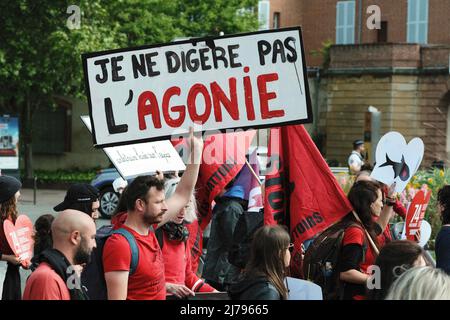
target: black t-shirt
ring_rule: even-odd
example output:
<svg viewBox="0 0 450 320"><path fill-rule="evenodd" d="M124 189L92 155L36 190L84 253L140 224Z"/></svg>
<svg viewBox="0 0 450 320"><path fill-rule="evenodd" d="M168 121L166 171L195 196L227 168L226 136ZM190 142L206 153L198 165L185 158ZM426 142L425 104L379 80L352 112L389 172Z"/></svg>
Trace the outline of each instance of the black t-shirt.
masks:
<svg viewBox="0 0 450 320"><path fill-rule="evenodd" d="M436 238L435 248L436 258L436 267L441 269L445 271L446 273L450 275L450 226L443 226L439 232Z"/></svg>

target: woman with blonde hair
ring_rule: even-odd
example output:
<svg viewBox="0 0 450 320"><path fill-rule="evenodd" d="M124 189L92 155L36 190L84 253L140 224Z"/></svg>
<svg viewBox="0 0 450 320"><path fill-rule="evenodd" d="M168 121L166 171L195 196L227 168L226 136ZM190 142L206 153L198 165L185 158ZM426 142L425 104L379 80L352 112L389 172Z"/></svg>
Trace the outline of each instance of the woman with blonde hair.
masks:
<svg viewBox="0 0 450 320"><path fill-rule="evenodd" d="M288 296L288 290L284 283L291 257L290 252L294 246L290 242L290 237L287 231L281 226L263 226L255 232L252 242L249 260L243 273L238 282L231 285L229 292L231 299L236 300L285 300Z"/></svg>
<svg viewBox="0 0 450 320"><path fill-rule="evenodd" d="M428 267L415 267L410 269L401 275L392 285L386 297L386 300L450 300L450 277L442 270L426 266Z"/></svg>
<svg viewBox="0 0 450 320"><path fill-rule="evenodd" d="M185 207L170 221L158 228L155 233L162 251L164 260L166 287L167 293L172 294L178 298L184 298L195 295L195 292L217 292L214 288L207 284L194 273L191 266L192 262L190 247L188 243L189 236L189 232L186 225L194 222L197 218L195 197L191 194L191 199ZM167 200L174 194L180 180L180 178L174 178L165 182L165 194Z"/></svg>

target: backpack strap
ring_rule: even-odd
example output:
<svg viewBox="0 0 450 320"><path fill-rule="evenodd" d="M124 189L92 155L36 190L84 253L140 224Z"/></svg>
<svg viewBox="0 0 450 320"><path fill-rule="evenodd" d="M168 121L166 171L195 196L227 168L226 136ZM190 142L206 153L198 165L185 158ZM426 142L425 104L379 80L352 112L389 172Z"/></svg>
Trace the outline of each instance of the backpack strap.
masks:
<svg viewBox="0 0 450 320"><path fill-rule="evenodd" d="M133 235L127 230L123 228L120 228L113 231L112 234L119 234L123 236L128 242L130 246L131 252L130 272L130 276L134 274L137 268L139 259L139 252L136 241Z"/></svg>
<svg viewBox="0 0 450 320"><path fill-rule="evenodd" d="M163 237L164 239L163 235L163 231L162 227L159 228L154 231L156 237L161 250L162 250L164 244Z"/></svg>

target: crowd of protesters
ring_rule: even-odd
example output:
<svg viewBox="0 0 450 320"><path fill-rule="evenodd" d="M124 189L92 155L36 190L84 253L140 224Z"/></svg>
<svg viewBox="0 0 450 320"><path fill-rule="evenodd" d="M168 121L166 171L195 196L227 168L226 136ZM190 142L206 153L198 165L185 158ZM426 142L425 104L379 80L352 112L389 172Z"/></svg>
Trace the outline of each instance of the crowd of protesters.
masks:
<svg viewBox="0 0 450 320"><path fill-rule="evenodd" d="M195 189L204 142L190 134L191 152L195 160L188 165L181 178L176 175L139 176L129 183L121 178L114 182L114 189L121 195L118 207L111 221L110 229L101 242L94 222L99 216L99 191L88 184L74 184L69 188L63 201L54 207L58 215L44 214L35 221L34 256L29 267L32 271L22 296L19 269L22 261L14 253L8 243L3 228L4 221L9 220L14 224L18 216L17 205L21 184L17 179L7 176L0 176L0 259L8 263L2 294L2 300L81 300L92 299L92 290L80 280L84 272L92 266L94 260L100 264L98 283L103 279L106 292L105 298L115 300L164 300L171 297L181 299L195 296L197 292L212 293L226 292L229 298L237 300L285 300L290 296L286 281L291 260L292 241L287 230L281 226L263 226L253 234L246 266L243 270L232 265L227 258L234 227L239 217L245 213L248 204L239 185L231 183L216 199L211 226L211 231L203 273L199 272L199 259L202 249L199 225L197 219ZM438 210L442 218L442 227L436 239L436 268L428 265L422 248L415 241L393 240L389 223L396 213L404 217L406 210L395 201L393 186L385 186L370 178L370 173L358 163L359 175L348 194L348 199L354 210L341 219L345 226L337 269L341 299L397 300L402 299L450 299L450 186L443 187L438 194ZM380 284L374 288L367 285L372 278L371 265L379 268ZM356 141L352 164L358 162L355 155L363 150L361 141Z"/></svg>

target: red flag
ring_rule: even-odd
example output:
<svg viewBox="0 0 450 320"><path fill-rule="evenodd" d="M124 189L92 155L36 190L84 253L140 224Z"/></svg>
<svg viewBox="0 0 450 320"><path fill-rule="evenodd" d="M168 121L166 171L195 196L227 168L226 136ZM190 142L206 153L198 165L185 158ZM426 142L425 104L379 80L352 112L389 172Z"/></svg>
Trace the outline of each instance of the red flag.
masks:
<svg viewBox="0 0 450 320"><path fill-rule="evenodd" d="M214 199L239 172L245 164L246 157L246 153L256 133L253 129L250 131L211 135L204 142L203 160L201 165L196 187L196 196L198 204L199 219L199 223L202 230L207 226L211 219L212 215L211 204Z"/></svg>
<svg viewBox="0 0 450 320"><path fill-rule="evenodd" d="M291 263L291 271L301 276L301 244L306 240L314 236L353 210L351 205L327 164L302 124L295 126L286 126L281 128L271 129L271 137L269 143L270 175L266 176L265 195L265 224L284 224L289 226L292 240L294 244L294 252Z"/></svg>

